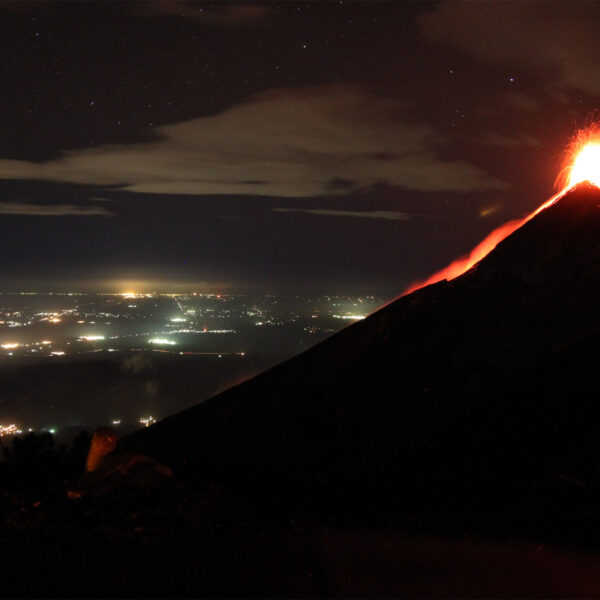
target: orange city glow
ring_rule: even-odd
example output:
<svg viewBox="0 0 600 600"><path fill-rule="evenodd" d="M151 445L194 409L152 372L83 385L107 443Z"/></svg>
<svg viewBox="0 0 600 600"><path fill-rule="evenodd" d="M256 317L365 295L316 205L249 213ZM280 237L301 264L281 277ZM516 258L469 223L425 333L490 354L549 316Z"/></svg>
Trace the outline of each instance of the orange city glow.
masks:
<svg viewBox="0 0 600 600"><path fill-rule="evenodd" d="M533 212L524 218L507 222L494 230L469 253L457 259L443 269L435 273L425 280L411 284L402 295L408 294L423 287L444 280L451 280L463 274L481 260L503 240L543 210L555 202L574 186L584 181L588 181L595 186L600 187L600 125L595 123L576 133L568 147L565 161L557 182L560 191L545 202Z"/></svg>

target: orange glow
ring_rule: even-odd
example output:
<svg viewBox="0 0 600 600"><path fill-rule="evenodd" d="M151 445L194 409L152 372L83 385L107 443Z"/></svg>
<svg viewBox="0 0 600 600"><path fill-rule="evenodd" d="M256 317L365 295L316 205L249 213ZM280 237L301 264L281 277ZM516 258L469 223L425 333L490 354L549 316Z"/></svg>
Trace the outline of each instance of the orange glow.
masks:
<svg viewBox="0 0 600 600"><path fill-rule="evenodd" d="M562 168L556 183L558 188L570 188L583 181L588 181L594 185L600 187L600 123L591 120L586 127L577 131L571 140L567 147ZM597 114L591 117L598 118Z"/></svg>
<svg viewBox="0 0 600 600"><path fill-rule="evenodd" d="M469 253L455 260L448 266L435 273L425 280L411 284L402 295L408 294L428 285L444 280L451 280L463 274L481 260L503 240L543 210L550 206L576 185L587 180L593 185L600 188L600 123L590 123L586 128L577 131L567 148L565 160L560 174L556 182L559 191L530 214L523 218L511 221L495 229Z"/></svg>
<svg viewBox="0 0 600 600"><path fill-rule="evenodd" d="M577 156L571 170L569 180L569 187L584 181L588 181L596 186L600 186L600 143L588 143Z"/></svg>
<svg viewBox="0 0 600 600"><path fill-rule="evenodd" d="M513 220L501 226L494 230L469 253L455 260L448 266L435 273L425 280L413 283L404 293L403 295L410 293L428 285L444 280L451 280L463 274L483 258L496 247L496 245L521 226L526 220Z"/></svg>

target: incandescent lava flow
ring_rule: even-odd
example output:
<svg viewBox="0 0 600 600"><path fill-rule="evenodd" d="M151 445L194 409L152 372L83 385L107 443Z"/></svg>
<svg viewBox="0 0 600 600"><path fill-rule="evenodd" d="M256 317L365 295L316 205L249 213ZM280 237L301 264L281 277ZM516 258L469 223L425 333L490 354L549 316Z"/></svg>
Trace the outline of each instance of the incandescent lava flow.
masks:
<svg viewBox="0 0 600 600"><path fill-rule="evenodd" d="M428 285L444 280L451 280L463 274L481 260L503 240L546 208L558 200L577 184L587 181L593 185L600 188L600 124L595 123L584 129L577 131L567 149L565 162L556 183L560 191L524 218L510 221L495 229L469 253L455 260L446 267L435 273L425 280L411 284L402 295L406 295Z"/></svg>

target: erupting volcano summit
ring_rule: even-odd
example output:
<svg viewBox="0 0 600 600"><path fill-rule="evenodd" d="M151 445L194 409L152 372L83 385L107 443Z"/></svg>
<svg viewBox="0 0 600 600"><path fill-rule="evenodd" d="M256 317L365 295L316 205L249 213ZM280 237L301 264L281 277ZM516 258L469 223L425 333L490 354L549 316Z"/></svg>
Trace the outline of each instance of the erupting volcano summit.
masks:
<svg viewBox="0 0 600 600"><path fill-rule="evenodd" d="M444 268L423 281L412 283L403 295L407 294L426 286L444 280L451 280L463 274L481 260L490 252L504 239L531 219L556 201L575 186L580 183L587 181L596 187L600 187L600 126L592 125L587 128L577 132L568 148L565 162L557 181L560 191L523 219L519 219L508 222L492 231L489 235L468 254L457 259Z"/></svg>

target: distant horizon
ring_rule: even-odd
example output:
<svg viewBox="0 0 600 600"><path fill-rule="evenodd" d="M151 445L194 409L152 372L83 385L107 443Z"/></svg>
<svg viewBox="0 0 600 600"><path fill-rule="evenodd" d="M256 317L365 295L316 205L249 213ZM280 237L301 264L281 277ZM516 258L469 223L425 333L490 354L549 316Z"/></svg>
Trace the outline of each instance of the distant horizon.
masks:
<svg viewBox="0 0 600 600"><path fill-rule="evenodd" d="M88 290L70 290L66 291L58 290L20 290L13 289L9 290L0 290L0 295L90 295L129 296L164 296L185 295L208 296L287 296L291 295L304 296L324 295L327 296L363 296L372 298L385 295L381 293L362 292L358 291L350 292L331 292L314 290L312 291L295 292L289 291L251 291L247 290L231 291L203 291L201 292L192 290L170 291L145 290L141 291L110 291L102 290L98 291Z"/></svg>
<svg viewBox="0 0 600 600"><path fill-rule="evenodd" d="M0 293L19 293L23 292L42 293L66 293L70 292L85 293L167 293L244 294L315 294L360 295L369 294L389 297L400 295L410 281L403 278L395 284L385 281L343 281L342 277L332 277L330 281L306 278L298 281L281 280L249 279L236 280L232 278L186 278L165 272L149 273L143 271L138 274L134 272L121 275L113 275L109 273L81 277L66 275L54 278L48 277L36 277L35 273L27 277L5 277L0 288Z"/></svg>

